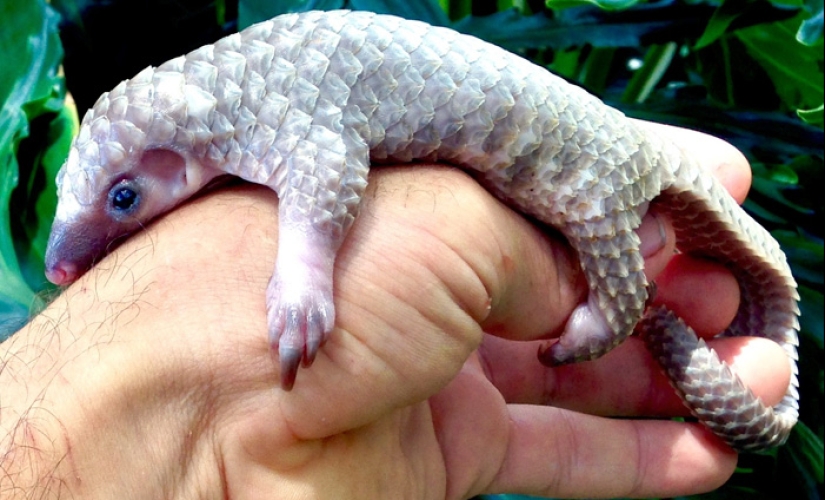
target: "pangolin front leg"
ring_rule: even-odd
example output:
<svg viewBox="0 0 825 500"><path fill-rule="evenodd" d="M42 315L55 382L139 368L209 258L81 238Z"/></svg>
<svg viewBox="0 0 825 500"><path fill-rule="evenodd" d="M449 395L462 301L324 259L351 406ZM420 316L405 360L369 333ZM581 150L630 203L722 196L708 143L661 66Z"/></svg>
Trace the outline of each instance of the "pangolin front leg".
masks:
<svg viewBox="0 0 825 500"><path fill-rule="evenodd" d="M355 125L344 129L342 122L356 123L346 109L338 110L330 105L331 111L314 121L305 140L298 141L287 160L290 164L286 185L279 190L279 245L275 271L267 287L266 300L269 341L273 354L277 353L280 362L281 386L286 390L292 389L299 365L308 366L312 364L320 348L328 338L335 325L335 309L333 299L333 274L336 254L355 218L367 181L369 151L364 138L357 134Z"/></svg>

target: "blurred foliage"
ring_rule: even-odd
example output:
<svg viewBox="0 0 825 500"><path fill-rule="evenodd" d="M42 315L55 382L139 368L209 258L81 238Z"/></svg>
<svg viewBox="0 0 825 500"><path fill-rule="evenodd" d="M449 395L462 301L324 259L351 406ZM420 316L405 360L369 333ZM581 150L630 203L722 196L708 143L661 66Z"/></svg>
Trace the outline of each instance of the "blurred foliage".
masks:
<svg viewBox="0 0 825 500"><path fill-rule="evenodd" d="M58 72L62 51L57 31L58 15L36 3L1 0L0 17L3 23L0 33L0 52L3 56L3 66L0 72L0 206L0 341L4 333L16 330L26 321L30 308L37 309L43 303L32 291L43 288L45 281L42 264L46 240L55 205L54 177L65 157L73 131L71 124L73 113L62 105L65 90Z"/></svg>
<svg viewBox="0 0 825 500"><path fill-rule="evenodd" d="M157 64L255 22L283 13L313 9L349 8L396 14L469 33L518 53L578 83L632 116L697 129L729 140L746 154L754 168L753 189L745 207L781 241L800 285L802 317L800 374L802 397L801 421L786 446L766 454L742 455L739 470L723 488L698 498L821 498L823 485L823 255L822 230L823 198L817 189L823 182L823 0L545 0L419 0L222 0L155 0L143 2L124 0L52 0L50 8L42 1L0 0L0 49L4 62L0 78L0 339L14 331L43 305L42 294L50 290L42 275L45 241L55 205L53 177L63 160L80 115L106 90L150 64ZM69 88L76 104L64 103L65 88ZM501 495L487 498L515 500L527 497ZM65 78L59 71L62 53Z"/></svg>

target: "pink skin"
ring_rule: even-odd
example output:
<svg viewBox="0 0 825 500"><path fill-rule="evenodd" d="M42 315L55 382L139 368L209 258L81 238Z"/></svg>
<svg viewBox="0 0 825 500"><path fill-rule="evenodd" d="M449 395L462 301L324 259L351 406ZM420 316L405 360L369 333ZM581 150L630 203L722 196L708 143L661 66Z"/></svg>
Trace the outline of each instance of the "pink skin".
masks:
<svg viewBox="0 0 825 500"><path fill-rule="evenodd" d="M101 222L102 217L87 217L80 222L68 223L57 220L53 223L45 258L45 274L48 280L58 286L64 286L72 283L88 270L96 260L110 249L110 242L119 236L111 230L119 228L112 223Z"/></svg>
<svg viewBox="0 0 825 500"><path fill-rule="evenodd" d="M300 224L290 223L287 216L283 216L279 231L279 244L276 270L267 288L266 298L271 352L278 355L281 369L281 387L288 391L293 387L299 366L307 367L312 364L320 348L327 340L334 327L335 317L333 298L333 270L338 242L331 243L326 235Z"/></svg>
<svg viewBox="0 0 825 500"><path fill-rule="evenodd" d="M58 262L50 268L46 269L45 273L48 280L55 285L62 286L70 284L78 278L79 274L75 265L69 262Z"/></svg>

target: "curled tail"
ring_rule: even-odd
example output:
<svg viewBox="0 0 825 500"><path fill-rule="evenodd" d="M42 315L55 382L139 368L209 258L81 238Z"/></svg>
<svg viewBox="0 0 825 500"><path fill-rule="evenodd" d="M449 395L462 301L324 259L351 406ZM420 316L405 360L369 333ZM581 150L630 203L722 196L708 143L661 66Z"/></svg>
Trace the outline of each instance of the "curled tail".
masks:
<svg viewBox="0 0 825 500"><path fill-rule="evenodd" d="M655 202L657 212L668 214L673 221L679 250L685 253L706 257L726 265L737 279L741 292L741 303L734 320L722 336L751 336L768 338L780 344L786 351L792 371L790 384L782 401L775 408L768 408L698 339L692 331L670 313L653 310L640 325L649 346L694 414L733 447L742 450L754 450L779 445L785 441L798 417L798 371L796 366L799 322L798 293L787 260L778 243L767 231L742 210L721 184L690 163L682 162L675 171L673 182Z"/></svg>

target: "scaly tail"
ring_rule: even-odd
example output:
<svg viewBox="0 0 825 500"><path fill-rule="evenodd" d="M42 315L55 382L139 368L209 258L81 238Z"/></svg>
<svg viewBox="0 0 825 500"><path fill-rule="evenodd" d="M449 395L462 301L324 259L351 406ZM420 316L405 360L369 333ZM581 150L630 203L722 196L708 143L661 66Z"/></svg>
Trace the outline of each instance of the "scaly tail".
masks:
<svg viewBox="0 0 825 500"><path fill-rule="evenodd" d="M743 393L744 385L685 325L670 313L655 311L641 323L648 344L694 414L730 445L739 450L756 450L778 445L785 441L798 417L798 372L796 367L799 323L798 292L785 256L774 238L739 207L722 185L683 157L681 161L672 161L670 165L676 165L674 181L655 202L657 212L668 214L674 223L679 251L706 257L726 265L734 273L741 289L741 303L735 319L722 336L753 336L769 338L780 344L786 351L792 372L790 384L782 401L774 408L767 407L748 390Z"/></svg>

